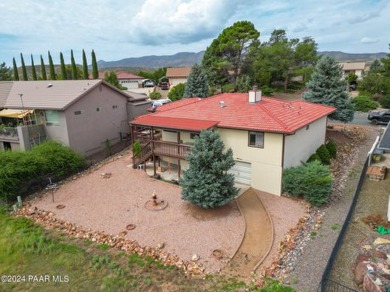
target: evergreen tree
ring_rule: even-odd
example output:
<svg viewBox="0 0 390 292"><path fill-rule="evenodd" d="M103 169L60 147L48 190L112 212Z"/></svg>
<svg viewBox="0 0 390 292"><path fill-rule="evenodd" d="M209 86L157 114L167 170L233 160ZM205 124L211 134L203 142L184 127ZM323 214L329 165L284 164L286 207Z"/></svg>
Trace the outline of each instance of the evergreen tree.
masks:
<svg viewBox="0 0 390 292"><path fill-rule="evenodd" d="M87 61L84 49L83 49L82 53L83 65L83 78L84 80L89 79L88 76L88 68Z"/></svg>
<svg viewBox="0 0 390 292"><path fill-rule="evenodd" d="M23 79L24 81L28 81L28 76L27 71L24 60L22 53L20 53L21 58L22 72Z"/></svg>
<svg viewBox="0 0 390 292"><path fill-rule="evenodd" d="M208 95L208 85L207 76L200 65L195 64L192 68L187 81L184 93L184 97L207 97Z"/></svg>
<svg viewBox="0 0 390 292"><path fill-rule="evenodd" d="M310 81L306 85L308 89L303 95L303 99L312 102L336 107L337 111L329 116L331 117L329 118L343 122L351 122L354 114L353 105L346 90L347 86L346 81L342 79L342 69L336 60L332 57L324 56L319 61L313 73Z"/></svg>
<svg viewBox="0 0 390 292"><path fill-rule="evenodd" d="M106 81L108 83L121 90L126 90L127 88L122 86L119 82L119 81L115 72L114 71L110 71L105 73L104 81Z"/></svg>
<svg viewBox="0 0 390 292"><path fill-rule="evenodd" d="M99 76L97 63L96 58L96 56L94 51L93 49L91 54L92 56L92 75L93 79L98 79Z"/></svg>
<svg viewBox="0 0 390 292"><path fill-rule="evenodd" d="M35 82L37 79L38 79L36 70L33 58L33 56L31 53L31 61L32 73L32 77Z"/></svg>
<svg viewBox="0 0 390 292"><path fill-rule="evenodd" d="M224 146L223 142L218 134L212 131L205 130L201 132L199 137L195 139L195 144L187 159L189 163L189 169L183 172L183 176L180 182L182 189L182 199L183 199L203 208L213 208L227 204L230 201L238 194L238 190L234 185L234 175L227 172L234 165L233 154L231 148L224 152Z"/></svg>
<svg viewBox="0 0 390 292"><path fill-rule="evenodd" d="M168 98L172 101L174 101L182 99L184 94L186 84L180 83L170 89L168 93Z"/></svg>
<svg viewBox="0 0 390 292"><path fill-rule="evenodd" d="M13 58L13 71L14 79L15 81L19 81L19 76L18 69L16 63L15 58Z"/></svg>
<svg viewBox="0 0 390 292"><path fill-rule="evenodd" d="M4 62L0 64L0 81L11 81L12 79L12 72L10 68L6 66L6 63Z"/></svg>
<svg viewBox="0 0 390 292"><path fill-rule="evenodd" d="M53 61L51 56L50 51L48 51L49 67L50 76L50 80L56 80L56 75L54 66Z"/></svg>
<svg viewBox="0 0 390 292"><path fill-rule="evenodd" d="M42 76L41 75L42 80L47 80L46 68L44 62L42 55L40 56L41 64L41 74Z"/></svg>
<svg viewBox="0 0 390 292"><path fill-rule="evenodd" d="M66 80L68 79L67 76L66 68L63 55L61 51L60 54L60 60L61 74L61 78L62 80Z"/></svg>
<svg viewBox="0 0 390 292"><path fill-rule="evenodd" d="M72 80L77 80L79 76L78 75L77 69L73 53L73 50L71 50L71 59L72 75Z"/></svg>

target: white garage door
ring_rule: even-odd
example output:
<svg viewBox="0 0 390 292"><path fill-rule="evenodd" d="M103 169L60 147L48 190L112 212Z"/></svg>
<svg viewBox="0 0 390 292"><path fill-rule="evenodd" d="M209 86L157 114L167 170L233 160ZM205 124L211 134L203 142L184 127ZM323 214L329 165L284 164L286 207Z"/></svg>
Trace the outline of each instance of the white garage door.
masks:
<svg viewBox="0 0 390 292"><path fill-rule="evenodd" d="M229 172L235 175L235 182L238 183L244 184L251 185L251 163L243 162L239 161L235 161L235 165L233 166Z"/></svg>

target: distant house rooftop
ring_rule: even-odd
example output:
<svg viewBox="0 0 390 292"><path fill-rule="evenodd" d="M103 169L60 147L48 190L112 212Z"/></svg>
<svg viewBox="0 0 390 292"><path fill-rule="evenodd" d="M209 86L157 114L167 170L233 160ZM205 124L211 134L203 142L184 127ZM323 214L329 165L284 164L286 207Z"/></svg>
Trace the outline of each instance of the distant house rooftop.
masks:
<svg viewBox="0 0 390 292"><path fill-rule="evenodd" d="M141 80L145 79L145 78L131 73L119 71L120 72L116 72L116 73L118 80L127 79ZM98 79L104 79L105 75L106 72L99 72ZM90 73L89 78L92 79L92 73Z"/></svg>
<svg viewBox="0 0 390 292"><path fill-rule="evenodd" d="M355 70L364 70L366 66L366 62L343 62L339 64L341 64L342 68L344 71Z"/></svg>
<svg viewBox="0 0 390 292"><path fill-rule="evenodd" d="M167 68L166 75L166 77L170 78L177 77L185 77L185 78L189 76L191 69L191 67L170 67L172 68Z"/></svg>

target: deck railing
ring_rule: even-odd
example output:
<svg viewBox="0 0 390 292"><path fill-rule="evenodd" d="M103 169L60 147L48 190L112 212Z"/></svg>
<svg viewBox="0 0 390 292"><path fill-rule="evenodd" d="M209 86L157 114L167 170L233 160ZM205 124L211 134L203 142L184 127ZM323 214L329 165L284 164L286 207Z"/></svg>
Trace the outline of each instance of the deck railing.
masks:
<svg viewBox="0 0 390 292"><path fill-rule="evenodd" d="M181 159L185 159L186 155L191 151L191 146L183 144L180 144L172 142L157 141L153 141L153 154L158 155L172 157Z"/></svg>

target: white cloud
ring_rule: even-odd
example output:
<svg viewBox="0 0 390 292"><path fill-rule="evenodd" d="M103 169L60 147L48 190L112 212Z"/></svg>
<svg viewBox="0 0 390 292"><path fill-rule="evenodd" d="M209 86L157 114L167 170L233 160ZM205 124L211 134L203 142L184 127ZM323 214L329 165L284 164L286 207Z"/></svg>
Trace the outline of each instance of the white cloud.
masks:
<svg viewBox="0 0 390 292"><path fill-rule="evenodd" d="M187 1L179 0L161 0L157 1L151 0L146 0L140 10L131 21L131 32L130 37L133 37L132 41L147 45L154 45L166 43L177 43L182 44L191 43L214 37L226 26L226 22L235 12L235 5L237 0L232 1L227 5L225 1L221 0L191 0Z"/></svg>
<svg viewBox="0 0 390 292"><path fill-rule="evenodd" d="M377 43L378 41L378 39L368 37L364 37L359 41L364 44L368 44Z"/></svg>

